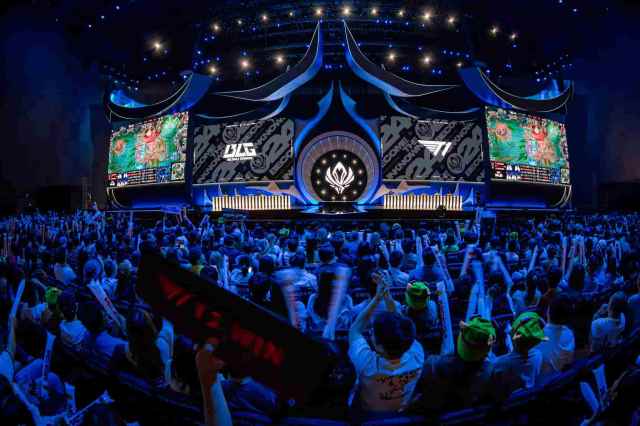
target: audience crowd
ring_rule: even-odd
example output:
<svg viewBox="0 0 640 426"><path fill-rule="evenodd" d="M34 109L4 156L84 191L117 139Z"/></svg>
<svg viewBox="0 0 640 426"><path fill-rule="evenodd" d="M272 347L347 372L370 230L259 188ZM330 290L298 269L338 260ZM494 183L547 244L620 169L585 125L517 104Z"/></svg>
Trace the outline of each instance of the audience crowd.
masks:
<svg viewBox="0 0 640 426"><path fill-rule="evenodd" d="M252 412L275 418L293 412L332 410L349 419L382 418L405 413L433 414L497 402L533 388L567 370L576 360L617 348L640 326L640 216L636 214L558 215L458 221L443 220L405 223L369 222L254 222L182 212L152 219L135 217L129 213L104 213L95 208L73 214L41 213L21 214L0 220L2 251L0 261L0 414L4 424L151 424L148 409L103 393L118 374L128 373L158 392L169 392L201 405L206 424L231 424L235 412ZM227 366L215 356L215 345L193 341L175 332L172 323L155 313L135 289L140 258L147 251L161 254L166 260L267 309L301 331L334 347L340 362L308 406L297 407L251 377L249 367ZM100 359L106 373L103 381L83 381L76 369ZM295 303L287 303L283 294L282 270L295 290ZM70 357L73 368L56 368L64 357Z"/></svg>

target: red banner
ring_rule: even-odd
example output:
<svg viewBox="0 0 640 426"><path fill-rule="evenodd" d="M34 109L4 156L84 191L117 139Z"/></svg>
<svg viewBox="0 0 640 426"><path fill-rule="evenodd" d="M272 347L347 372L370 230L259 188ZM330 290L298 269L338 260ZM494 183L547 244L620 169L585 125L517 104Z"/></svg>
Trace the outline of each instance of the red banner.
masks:
<svg viewBox="0 0 640 426"><path fill-rule="evenodd" d="M276 391L282 398L292 398L302 402L314 390L329 373L331 359L330 352L324 344L303 334L284 320L265 309L232 293L201 277L171 264L158 255L145 254L142 259L138 275L138 293L157 313L173 323L175 331L201 343L211 337L221 339L215 354L229 365L236 363L249 364L251 377Z"/></svg>

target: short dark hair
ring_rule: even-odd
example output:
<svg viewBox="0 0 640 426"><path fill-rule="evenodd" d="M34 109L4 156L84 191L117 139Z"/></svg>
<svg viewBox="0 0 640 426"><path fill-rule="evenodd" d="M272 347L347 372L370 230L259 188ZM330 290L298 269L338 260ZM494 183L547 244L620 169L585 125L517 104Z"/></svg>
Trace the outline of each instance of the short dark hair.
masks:
<svg viewBox="0 0 640 426"><path fill-rule="evenodd" d="M434 264L435 264L436 260L435 254L434 254L432 249L430 248L426 248L423 253L423 261L426 266L430 266Z"/></svg>
<svg viewBox="0 0 640 426"><path fill-rule="evenodd" d="M77 302L75 294L72 290L65 290L60 296L58 301L58 305L63 316L66 321L71 321L75 318L77 311Z"/></svg>
<svg viewBox="0 0 640 426"><path fill-rule="evenodd" d="M382 312L375 317L373 323L373 331L376 343L380 345L388 356L393 359L399 358L410 348L414 341L416 333L414 323L408 318L396 312Z"/></svg>
<svg viewBox="0 0 640 426"><path fill-rule="evenodd" d="M568 324L571 318L573 311L573 305L571 299L568 295L564 294L557 294L552 300L549 306L549 321L555 324L562 325Z"/></svg>
<svg viewBox="0 0 640 426"><path fill-rule="evenodd" d="M319 249L318 254L319 258L322 263L327 263L331 261L335 256L335 250L333 246L329 244L323 244Z"/></svg>
<svg viewBox="0 0 640 426"><path fill-rule="evenodd" d="M78 315L80 320L88 331L92 334L97 334L104 330L104 317L102 307L96 302L91 301L80 305Z"/></svg>
<svg viewBox="0 0 640 426"><path fill-rule="evenodd" d="M391 266L396 268L400 266L402 262L404 255L401 251L397 250L394 250L390 253L389 262Z"/></svg>
<svg viewBox="0 0 640 426"><path fill-rule="evenodd" d="M295 255L290 258L290 264L292 267L303 268L305 267L306 260L305 256L299 253L296 253Z"/></svg>

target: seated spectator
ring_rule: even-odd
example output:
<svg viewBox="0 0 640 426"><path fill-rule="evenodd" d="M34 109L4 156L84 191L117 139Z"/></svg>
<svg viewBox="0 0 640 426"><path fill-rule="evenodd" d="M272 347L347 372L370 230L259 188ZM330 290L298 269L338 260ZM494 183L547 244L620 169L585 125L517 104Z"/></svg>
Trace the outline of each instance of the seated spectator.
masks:
<svg viewBox="0 0 640 426"><path fill-rule="evenodd" d="M616 292L610 298L608 304L603 304L596 314L591 324L591 331L590 336L592 352L600 352L618 345L623 341L625 326L625 319L624 312L626 308L626 295L622 292Z"/></svg>
<svg viewBox="0 0 640 426"><path fill-rule="evenodd" d="M113 372L132 372L156 386L170 382L170 369L169 360L164 364L156 343L158 331L154 325L149 314L141 310L135 309L130 312L126 322L128 342L115 346L110 363Z"/></svg>
<svg viewBox="0 0 640 426"><path fill-rule="evenodd" d="M60 247L56 250L55 255L54 274L56 279L66 285L68 285L75 281L77 277L75 273L71 267L67 263L67 252L65 247Z"/></svg>
<svg viewBox="0 0 640 426"><path fill-rule="evenodd" d="M365 340L363 333L368 326L375 309L382 300L387 300L389 308L394 309L384 285L380 285L375 296L355 320L349 332L349 347L348 354L354 366L357 377L350 404L355 413L361 412L386 413L398 412L407 408L410 403L424 364L424 353L422 347L415 339L415 327L411 320L395 312L384 312L374 317L371 345Z"/></svg>
<svg viewBox="0 0 640 426"><path fill-rule="evenodd" d="M60 331L60 337L65 344L76 349L79 349L88 332L84 326L77 317L78 306L74 292L71 290L66 290L59 296L59 305L63 318L59 325Z"/></svg>
<svg viewBox="0 0 640 426"><path fill-rule="evenodd" d="M505 398L518 389L531 388L535 386L541 371L542 361L542 353L535 347L541 342L547 339L544 334L544 321L535 312L525 312L517 317L513 323L510 334L513 343L514 351L498 357L494 361L492 373L492 382L499 396Z"/></svg>
<svg viewBox="0 0 640 426"><path fill-rule="evenodd" d="M125 341L112 335L106 331L106 324L102 307L96 302L91 301L80 305L78 315L80 320L88 332L88 334L82 344L87 349L98 353L110 358L117 346L126 344Z"/></svg>
<svg viewBox="0 0 640 426"><path fill-rule="evenodd" d="M473 318L467 323L461 322L455 353L446 355L436 355L430 356L426 359L421 380L422 397L421 402L428 409L455 409L472 407L476 405L490 400L492 393L491 371L493 366L487 357L496 338L496 330L491 322L478 316Z"/></svg>
<svg viewBox="0 0 640 426"><path fill-rule="evenodd" d="M246 287L250 278L253 274L253 269L250 258L245 255L243 255L238 258L238 267L233 269L230 276L230 284L237 287Z"/></svg>
<svg viewBox="0 0 640 426"><path fill-rule="evenodd" d="M544 334L548 340L542 342L536 347L542 353L542 362L541 375L560 372L573 362L575 349L575 340L573 332L567 325L571 319L572 311L572 304L571 300L568 296L560 294L552 299L547 312L547 323L544 328Z"/></svg>
<svg viewBox="0 0 640 426"><path fill-rule="evenodd" d="M227 366L229 378L222 381L222 386L225 398L231 411L245 411L262 414L269 416L273 416L276 412L278 408L278 400L274 392L270 389L254 380L250 376L248 363L251 361L247 361Z"/></svg>
<svg viewBox="0 0 640 426"><path fill-rule="evenodd" d="M423 253L423 260L424 266L419 267L411 271L409 275L409 281L421 281L431 283L433 283L444 280L444 275L437 263L436 257L431 248L426 248Z"/></svg>
<svg viewBox="0 0 640 426"><path fill-rule="evenodd" d="M294 284L298 289L305 290L317 291L317 279L315 275L309 272L305 268L305 257L302 253L298 253L290 258L290 265L294 270L296 274L296 278Z"/></svg>
<svg viewBox="0 0 640 426"><path fill-rule="evenodd" d="M117 264L112 260L108 260L104 262L104 276L101 282L102 287L105 292L109 298L113 300L115 298L118 285L118 281L116 277L118 272Z"/></svg>
<svg viewBox="0 0 640 426"><path fill-rule="evenodd" d="M438 325L438 315L436 303L430 299L430 292L428 287L425 283L418 281L414 281L407 285L405 293L405 303L401 308L401 313L412 320L415 326L418 335L423 335L427 332L436 329Z"/></svg>
<svg viewBox="0 0 640 426"><path fill-rule="evenodd" d="M629 330L634 331L640 328L640 274L635 279L636 293L629 297L627 304L628 305L629 321L630 323Z"/></svg>
<svg viewBox="0 0 640 426"><path fill-rule="evenodd" d="M515 313L517 315L519 315L528 309L537 305L542 295L540 289L538 288L546 286L543 270L538 269L529 273L526 278L526 290L517 290L513 293L512 297Z"/></svg>
<svg viewBox="0 0 640 426"><path fill-rule="evenodd" d="M404 255L402 251L398 250L393 250L389 256L389 262L390 266L389 271L391 279L391 286L398 288L405 288L409 281L409 275L401 270L401 267L404 259Z"/></svg>
<svg viewBox="0 0 640 426"><path fill-rule="evenodd" d="M322 333L326 327L331 305L334 301L336 296L336 288L334 282L336 279L336 272L330 267L324 267L319 271L318 278L318 292L310 295L307 305L307 313L309 324L309 329L314 332ZM351 323L351 314L353 307L353 301L349 295L345 295L342 304L337 310L336 329L347 329Z"/></svg>

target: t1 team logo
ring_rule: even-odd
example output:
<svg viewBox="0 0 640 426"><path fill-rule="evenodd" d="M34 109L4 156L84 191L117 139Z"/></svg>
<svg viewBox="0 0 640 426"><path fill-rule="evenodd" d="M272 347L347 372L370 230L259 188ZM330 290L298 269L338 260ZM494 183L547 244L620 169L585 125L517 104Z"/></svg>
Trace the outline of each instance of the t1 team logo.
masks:
<svg viewBox="0 0 640 426"><path fill-rule="evenodd" d="M223 158L226 160L231 161L248 160L254 158L257 154L253 143L241 143L237 144L227 144L224 151Z"/></svg>

